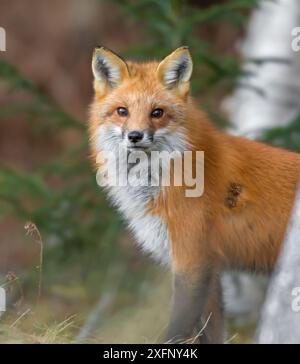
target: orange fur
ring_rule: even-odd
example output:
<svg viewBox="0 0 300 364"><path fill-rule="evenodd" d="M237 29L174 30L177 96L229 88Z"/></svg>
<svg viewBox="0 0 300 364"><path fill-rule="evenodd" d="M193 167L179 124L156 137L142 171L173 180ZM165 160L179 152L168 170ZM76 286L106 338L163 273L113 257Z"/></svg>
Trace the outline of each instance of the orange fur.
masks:
<svg viewBox="0 0 300 364"><path fill-rule="evenodd" d="M215 128L208 122L203 114L194 109L191 104L188 122L189 138L195 150L203 150L205 154L205 191L202 197L196 198L185 198L184 187L169 187L161 197L152 205L153 213L159 213L166 222L171 236L173 260L174 265L179 271L199 265L202 260L212 261L218 264L232 268L240 268L268 272L273 268L282 243L293 204L300 171L300 155L242 138L228 135ZM241 193L236 197L235 206L228 205L228 200L231 196L230 187L233 183L240 185Z"/></svg>

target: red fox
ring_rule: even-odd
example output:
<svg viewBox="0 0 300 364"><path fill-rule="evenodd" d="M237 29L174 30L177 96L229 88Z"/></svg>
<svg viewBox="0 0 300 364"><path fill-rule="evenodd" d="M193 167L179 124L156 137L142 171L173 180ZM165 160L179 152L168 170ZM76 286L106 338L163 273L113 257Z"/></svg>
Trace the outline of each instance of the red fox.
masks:
<svg viewBox="0 0 300 364"><path fill-rule="evenodd" d="M122 144L127 150L158 151L204 151L204 192L200 197L190 198L185 195L185 186L115 186L106 188L109 196L125 217L139 244L161 262L170 266L174 279L171 316L165 339L172 342L181 342L197 334L206 322L200 341L206 343L222 343L224 339L222 300L220 276L224 269L241 269L262 272L271 272L279 253L293 205L300 171L300 155L239 137L229 135L215 127L195 104L189 93L193 64L188 47L180 47L160 62L136 63L124 60L111 51L103 47L97 47L94 52L92 62L95 96L90 109L90 140L93 158L100 152L106 150L116 153L118 146ZM108 162L95 163L101 172L109 168Z"/></svg>

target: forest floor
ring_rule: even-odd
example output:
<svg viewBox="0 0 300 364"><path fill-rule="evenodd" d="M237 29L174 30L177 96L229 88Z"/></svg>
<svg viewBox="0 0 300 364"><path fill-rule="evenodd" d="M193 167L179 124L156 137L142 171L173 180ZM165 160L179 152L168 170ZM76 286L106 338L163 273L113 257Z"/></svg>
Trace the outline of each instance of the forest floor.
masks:
<svg viewBox="0 0 300 364"><path fill-rule="evenodd" d="M76 338L91 309L91 305L81 302L72 305L68 304L62 305L57 291L55 295L42 298L38 304L33 307L22 304L22 309L11 309L0 316L0 343L71 343L76 342ZM136 304L124 307L108 315L97 328L84 342L91 343L158 343L161 339L168 320L171 291L171 280L169 274L164 273L160 280L156 282L152 291L142 297ZM250 343L254 332L255 326L251 324L237 327L231 320L227 325L227 338L226 343Z"/></svg>

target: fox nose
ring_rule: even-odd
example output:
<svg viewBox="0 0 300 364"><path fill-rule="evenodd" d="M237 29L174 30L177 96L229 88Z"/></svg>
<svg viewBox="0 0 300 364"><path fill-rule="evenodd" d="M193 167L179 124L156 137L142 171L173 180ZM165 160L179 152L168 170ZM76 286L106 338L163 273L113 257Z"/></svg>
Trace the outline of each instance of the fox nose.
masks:
<svg viewBox="0 0 300 364"><path fill-rule="evenodd" d="M130 142L134 143L138 142L142 140L144 135L143 132L141 132L139 131L135 130L128 133L128 138Z"/></svg>

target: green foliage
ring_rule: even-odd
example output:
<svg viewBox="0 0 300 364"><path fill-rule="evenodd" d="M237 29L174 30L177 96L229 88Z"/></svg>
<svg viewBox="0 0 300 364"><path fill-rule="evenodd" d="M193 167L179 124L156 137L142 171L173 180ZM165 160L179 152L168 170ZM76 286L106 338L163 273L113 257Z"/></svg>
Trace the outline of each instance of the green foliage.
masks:
<svg viewBox="0 0 300 364"><path fill-rule="evenodd" d="M300 152L300 115L298 115L291 123L286 126L282 127L278 127L267 130L264 131L262 135L261 140L274 145L296 151Z"/></svg>
<svg viewBox="0 0 300 364"><path fill-rule="evenodd" d="M130 1L118 0L112 2L119 4L126 15L133 17L140 24L146 24L147 26L143 27L153 40L152 48L148 48L151 52L154 51L158 56L162 56L164 51L175 48L182 44L190 44L190 42L197 44L196 33L203 24L212 23L216 23L222 21L227 21L239 27L243 26L245 19L243 11L251 8L257 4L259 0L235 0L229 1L225 4L214 4L205 8L197 6L192 6L189 1L179 0L167 0L163 1L155 0L134 0ZM207 43L202 39L198 39L198 44Z"/></svg>
<svg viewBox="0 0 300 364"><path fill-rule="evenodd" d="M250 9L259 2L256 0L233 0L223 4L214 4L204 8L198 5L191 5L189 1L179 0L167 0L163 1L157 0L126 1L122 0L114 0L113 2L119 5L124 15L134 20L145 34L149 40L137 45L129 47L126 51L127 56L134 56L135 58L154 57L160 58L165 56L169 52L182 45L187 45L190 47L194 60L195 67L193 81L193 89L195 94L213 92L215 91L215 86L231 87L239 75L240 69L239 61L234 57L216 52L210 42L202 37L199 32L203 26L210 25L214 26L221 22L225 23L229 23L238 28L242 28L246 19L245 14L246 9Z"/></svg>
<svg viewBox="0 0 300 364"><path fill-rule="evenodd" d="M21 105L10 104L0 108L0 118L3 122L16 114L25 117L28 121L28 126L34 131L38 125L39 132L62 136L66 129L76 130L79 134L80 144L73 148L64 152L57 151L57 157L52 158L35 167L33 171L18 170L14 167L2 164L0 171L0 217L12 215L18 218L23 224L27 221L33 221L38 227L46 243L46 254L50 259L45 259L46 267L51 265L53 269L62 262L75 262L79 267L78 274L87 274L100 265L105 269L118 250L119 235L121 230L121 222L119 218L107 204L104 196L97 185L88 155L88 147L86 129L83 124L65 112L57 105L32 81L27 79L12 66L1 60L0 65L0 77L5 80L11 91L22 89L32 96L29 102Z"/></svg>
<svg viewBox="0 0 300 364"><path fill-rule="evenodd" d="M12 90L23 90L33 96L33 101L29 104L24 104L1 106L0 113L0 118L6 117L17 114L27 114L29 120L33 120L36 116L45 117L46 122L41 124L44 128L47 127L54 122L57 128L74 128L84 130L84 125L70 115L66 113L44 92L31 80L28 79L18 72L15 67L9 64L4 60L0 60L0 78L7 82L11 89Z"/></svg>

